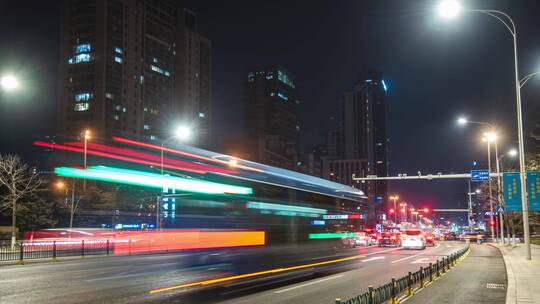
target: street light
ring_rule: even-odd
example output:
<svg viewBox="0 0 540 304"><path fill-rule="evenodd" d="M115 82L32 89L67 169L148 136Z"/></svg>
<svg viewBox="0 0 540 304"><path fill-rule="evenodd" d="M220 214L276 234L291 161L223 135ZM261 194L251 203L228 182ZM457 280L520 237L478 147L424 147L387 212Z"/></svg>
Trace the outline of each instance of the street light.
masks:
<svg viewBox="0 0 540 304"><path fill-rule="evenodd" d="M188 126L182 125L177 127L175 136L180 140L185 142L190 140L192 136L192 130Z"/></svg>
<svg viewBox="0 0 540 304"><path fill-rule="evenodd" d="M448 19L453 18L457 16L461 10L461 5L459 2L455 1L444 1L439 4L439 5L437 9L439 15L443 17Z"/></svg>
<svg viewBox="0 0 540 304"><path fill-rule="evenodd" d="M18 80L17 79L14 75L11 75L7 74L9 75L4 75L0 80L0 85L3 90L8 91L12 91L18 88L19 84Z"/></svg>
<svg viewBox="0 0 540 304"><path fill-rule="evenodd" d="M91 132L89 129L85 129L83 133L84 143L84 169L88 168L87 167L87 150L88 140L92 139L91 138ZM86 178L84 178L83 181L83 191L86 192Z"/></svg>
<svg viewBox="0 0 540 304"><path fill-rule="evenodd" d="M499 169L497 139L496 130L494 126L487 122L478 121L474 121L461 117L457 120L460 125L470 124L474 124L488 127L490 131L483 134L482 140L487 143L488 170L489 177L488 180L489 196L490 216L490 220L493 221L493 215L494 211L492 198L491 175L491 143L493 142L495 146L495 150L497 167L497 173L500 173ZM498 175L498 203L501 204L501 197L500 199L501 189L500 178ZM469 195L469 219L472 215L472 203ZM495 231L491 225L491 235L493 240L495 240ZM472 221L469 220L469 227L472 232ZM470 192L470 180L469 182L469 194Z"/></svg>
<svg viewBox="0 0 540 304"><path fill-rule="evenodd" d="M532 75L528 75L520 82L519 75L517 49L517 32L515 24L511 17L507 14L501 11L495 10L486 10L468 9L464 11L482 13L496 19L503 24L510 33L513 39L514 83L516 94L516 102L518 141L519 163L521 188L522 204L523 228L526 251L526 259L531 261L531 252L529 228L529 217L527 191L525 159L523 133L523 125L521 99L521 88ZM463 10L457 1L448 0L441 3L438 8L439 13L446 18L456 17L458 13Z"/></svg>

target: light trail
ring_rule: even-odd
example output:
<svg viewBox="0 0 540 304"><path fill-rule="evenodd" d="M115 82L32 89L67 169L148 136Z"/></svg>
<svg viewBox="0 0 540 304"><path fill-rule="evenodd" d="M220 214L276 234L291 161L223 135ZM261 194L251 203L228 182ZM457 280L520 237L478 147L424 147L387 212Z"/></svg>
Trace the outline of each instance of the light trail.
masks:
<svg viewBox="0 0 540 304"><path fill-rule="evenodd" d="M268 274L272 274L285 272L295 270L309 268L317 266L328 265L342 262L349 261L366 257L364 254L345 258L331 260L320 262L289 267L283 268L272 269L263 271L244 274L241 275L231 276L215 279L196 282L156 289L149 291L150 294L154 294L168 291L190 287L208 285L225 282L232 281L240 279L253 277L260 276Z"/></svg>
<svg viewBox="0 0 540 304"><path fill-rule="evenodd" d="M160 151L162 150L169 153L185 156L202 160L229 166L231 163L228 161L207 157L179 150L146 143L128 139L114 136L112 138L113 140L121 143L133 145ZM265 172L262 170L258 169L238 164L235 164L234 167L250 171L259 172Z"/></svg>
<svg viewBox="0 0 540 304"><path fill-rule="evenodd" d="M174 189L182 191L210 194L240 194L249 195L253 193L253 188L218 183L200 180L177 177L168 176L140 171L117 168L101 166L93 166L86 169L82 169L66 167L58 167L54 169L55 173L60 176L76 178L83 178L108 182L113 182L164 189L162 188Z"/></svg>

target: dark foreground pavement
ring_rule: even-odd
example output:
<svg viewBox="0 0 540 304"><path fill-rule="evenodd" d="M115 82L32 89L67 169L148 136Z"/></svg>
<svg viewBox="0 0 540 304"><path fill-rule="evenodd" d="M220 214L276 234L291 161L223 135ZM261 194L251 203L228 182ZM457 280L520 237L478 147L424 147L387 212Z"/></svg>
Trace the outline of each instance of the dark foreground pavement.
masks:
<svg viewBox="0 0 540 304"><path fill-rule="evenodd" d="M502 255L498 249L485 244L483 245L471 245L471 250L469 255L453 269L427 288L422 290L407 301L407 304L442 303L505 303L507 281L505 265Z"/></svg>

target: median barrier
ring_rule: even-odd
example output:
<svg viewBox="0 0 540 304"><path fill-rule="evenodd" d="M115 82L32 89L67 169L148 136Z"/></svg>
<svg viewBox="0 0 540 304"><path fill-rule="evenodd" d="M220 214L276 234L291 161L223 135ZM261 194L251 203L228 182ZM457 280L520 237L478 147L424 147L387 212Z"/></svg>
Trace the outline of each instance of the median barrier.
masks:
<svg viewBox="0 0 540 304"><path fill-rule="evenodd" d="M387 302L391 304L396 304L405 299L412 296L419 290L426 287L439 278L447 271L453 267L467 255L470 249L468 246L439 260L434 263L429 263L429 267L421 267L417 272L410 272L405 276L397 279L393 277L390 282L376 288L370 286L368 291L352 298L344 301L337 297L334 304L379 304Z"/></svg>

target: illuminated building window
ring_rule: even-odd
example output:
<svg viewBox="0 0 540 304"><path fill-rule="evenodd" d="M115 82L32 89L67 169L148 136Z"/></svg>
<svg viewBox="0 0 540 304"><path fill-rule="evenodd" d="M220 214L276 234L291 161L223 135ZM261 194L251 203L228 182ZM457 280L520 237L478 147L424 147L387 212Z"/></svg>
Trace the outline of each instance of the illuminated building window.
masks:
<svg viewBox="0 0 540 304"><path fill-rule="evenodd" d="M198 115L200 118L204 118L205 117L205 113L201 112L199 112Z"/></svg>
<svg viewBox="0 0 540 304"><path fill-rule="evenodd" d="M76 102L87 101L91 99L93 95L94 94L87 92L82 93L76 94L74 98Z"/></svg>
<svg viewBox="0 0 540 304"><path fill-rule="evenodd" d="M270 95L271 97L275 96L275 92L271 92Z"/></svg>
<svg viewBox="0 0 540 304"><path fill-rule="evenodd" d="M78 54L87 53L91 51L91 45L88 43L84 43L86 44L79 44L75 46L75 54Z"/></svg>
<svg viewBox="0 0 540 304"><path fill-rule="evenodd" d="M153 65L150 66L150 67L152 71L153 71L166 76L170 76L170 72L168 71Z"/></svg>
<svg viewBox="0 0 540 304"><path fill-rule="evenodd" d="M273 79L273 75L271 74L267 74L266 77L267 80L269 80Z"/></svg>
<svg viewBox="0 0 540 304"><path fill-rule="evenodd" d="M115 96L111 93L105 93L105 97L109 99L113 99L114 97Z"/></svg>
<svg viewBox="0 0 540 304"><path fill-rule="evenodd" d="M279 80L289 86L293 88L295 88L295 86L294 84L287 74L280 70L277 71L278 76L278 80Z"/></svg>
<svg viewBox="0 0 540 304"><path fill-rule="evenodd" d="M75 104L74 109L76 111L87 111L89 108L89 103L85 102L86 103L79 103Z"/></svg>
<svg viewBox="0 0 540 304"><path fill-rule="evenodd" d="M118 111L120 111L121 110L121 106L120 105L116 105L115 109Z"/></svg>
<svg viewBox="0 0 540 304"><path fill-rule="evenodd" d="M124 111L124 114L127 110L128 109L124 107L122 110L123 113Z"/></svg>
<svg viewBox="0 0 540 304"><path fill-rule="evenodd" d="M150 126L146 124L143 126L144 130L150 130Z"/></svg>
<svg viewBox="0 0 540 304"><path fill-rule="evenodd" d="M152 61L154 63L158 63L158 59L157 58L153 58Z"/></svg>
<svg viewBox="0 0 540 304"><path fill-rule="evenodd" d="M122 58L121 58L117 56L114 57L115 62L120 63L124 62L123 61Z"/></svg>
<svg viewBox="0 0 540 304"><path fill-rule="evenodd" d="M253 72L249 72L248 75L248 82L253 82L255 78L255 74Z"/></svg>
<svg viewBox="0 0 540 304"><path fill-rule="evenodd" d="M142 74L139 78L141 86L144 82L144 77Z"/></svg>
<svg viewBox="0 0 540 304"><path fill-rule="evenodd" d="M285 94L281 92L277 92L277 96L281 98L282 98L282 99L287 101L288 99L288 98Z"/></svg>
<svg viewBox="0 0 540 304"><path fill-rule="evenodd" d="M90 54L78 54L68 59L68 63L71 64L76 64L81 63L90 62L94 60L94 57Z"/></svg>
<svg viewBox="0 0 540 304"><path fill-rule="evenodd" d="M113 119L114 117L114 120L119 120L119 115L114 115Z"/></svg>
<svg viewBox="0 0 540 304"><path fill-rule="evenodd" d="M114 51L119 54L123 54L123 52L121 48L117 47L116 48L115 46Z"/></svg>
<svg viewBox="0 0 540 304"><path fill-rule="evenodd" d="M158 139L157 136L153 135L151 135L150 138L152 140L157 140Z"/></svg>

